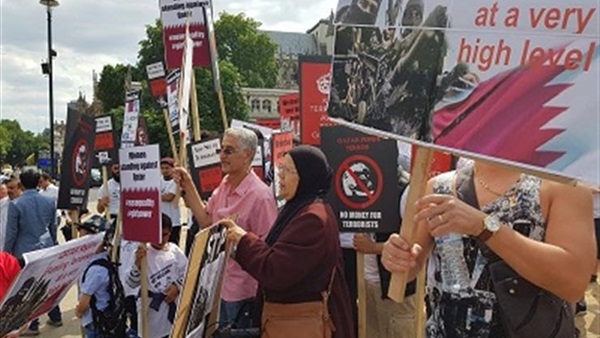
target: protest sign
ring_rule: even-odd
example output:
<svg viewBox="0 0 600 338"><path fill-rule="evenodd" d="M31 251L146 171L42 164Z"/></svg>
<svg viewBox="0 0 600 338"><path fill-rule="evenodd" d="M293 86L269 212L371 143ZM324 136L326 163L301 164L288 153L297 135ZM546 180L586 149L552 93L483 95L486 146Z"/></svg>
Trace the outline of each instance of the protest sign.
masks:
<svg viewBox="0 0 600 338"><path fill-rule="evenodd" d="M149 146L125 148L119 150L121 186L121 202L123 234L123 239L140 242L161 243L162 239L160 203L160 181L161 176L159 163L160 157L158 144Z"/></svg>
<svg viewBox="0 0 600 338"><path fill-rule="evenodd" d="M398 184L396 159L398 155L398 151L396 141L383 139L356 131L343 126L321 127L321 146L334 170L333 176L333 188L328 195L328 199L339 220L342 231L379 232L393 232L398 228L399 220L399 188Z"/></svg>
<svg viewBox="0 0 600 338"><path fill-rule="evenodd" d="M146 66L146 70L149 83L150 91L157 104L161 108L167 108L168 104L167 99L167 86L166 75L163 62L159 61Z"/></svg>
<svg viewBox="0 0 600 338"><path fill-rule="evenodd" d="M136 134L135 146L144 146L149 144L149 137L147 125L145 118L140 114L138 117L138 121L137 125Z"/></svg>
<svg viewBox="0 0 600 338"><path fill-rule="evenodd" d="M0 337L4 337L9 332L19 328L29 321L46 313L59 304L75 281L82 275L90 260L96 253L104 237L104 233L99 233L70 241L64 244L24 254L26 264L0 304Z"/></svg>
<svg viewBox="0 0 600 338"><path fill-rule="evenodd" d="M388 7L395 3L379 1L368 11L360 10L359 4L350 0L342 0L339 4L336 17L336 33L329 115L424 142L439 149L498 162L543 173L566 176L600 186L600 82L597 77L600 70L600 15L596 1L486 1L472 0L460 1L437 0L414 2L411 8Z"/></svg>
<svg viewBox="0 0 600 338"><path fill-rule="evenodd" d="M186 25L189 21L189 28L190 36L193 40L194 52L193 67L205 67L210 65L208 45L203 7L210 7L210 1L206 0L160 0L159 2L163 32L163 40L165 48L165 57L167 68L172 70L173 69L181 68L185 42Z"/></svg>
<svg viewBox="0 0 600 338"><path fill-rule="evenodd" d="M218 137L190 144L188 152L191 156L188 158L190 171L193 181L200 195L203 200L208 200L214 191L221 183L223 176L218 152L221 148L221 141Z"/></svg>
<svg viewBox="0 0 600 338"><path fill-rule="evenodd" d="M181 85L181 90L179 98L181 99L178 108L179 126L187 126L189 121L191 91L197 89L193 86L195 74L192 67L193 43L188 31L185 32L184 57L182 62ZM180 128L180 135L188 136L188 128Z"/></svg>
<svg viewBox="0 0 600 338"><path fill-rule="evenodd" d="M114 124L114 119L113 115L103 115L95 118L95 129L94 150L95 154L93 160L93 166L96 167L107 166L117 161L117 147L115 139Z"/></svg>
<svg viewBox="0 0 600 338"><path fill-rule="evenodd" d="M301 129L300 124L299 101L299 93L290 93L292 94L283 95L279 97L278 102L279 112L281 124L281 131L289 131L293 132L294 136L300 138Z"/></svg>
<svg viewBox="0 0 600 338"><path fill-rule="evenodd" d="M175 70L170 73L167 78L167 94L168 108L169 118L171 125L173 134L178 134L180 129L179 124L179 108L178 104L179 84L181 74L180 70Z"/></svg>
<svg viewBox="0 0 600 338"><path fill-rule="evenodd" d="M293 132L276 132L272 134L272 138L271 142L272 146L273 179L273 184L274 194L277 198L279 208L286 202L280 197L279 186L279 167L283 160L284 155L293 148L293 140L294 136Z"/></svg>
<svg viewBox="0 0 600 338"><path fill-rule="evenodd" d="M331 56L301 56L299 59L299 70L300 78L299 82L300 92L300 138L302 144L308 144L318 146L320 143L320 127L323 125L331 125L328 119L327 111L331 80Z"/></svg>
<svg viewBox="0 0 600 338"><path fill-rule="evenodd" d="M82 114L72 110L68 112L67 121L68 129L65 135L65 146L63 152L61 170L61 176L57 208L72 210L86 206L88 191L90 183L90 174L94 150L95 124L94 118L86 114Z"/></svg>
<svg viewBox="0 0 600 338"><path fill-rule="evenodd" d="M121 143L121 148L131 147L135 145L137 137L138 131L139 116L140 108L140 101L141 91L132 91L126 94L124 117L122 130Z"/></svg>
<svg viewBox="0 0 600 338"><path fill-rule="evenodd" d="M172 337L200 338L211 337L216 328L217 313L224 268L228 256L227 241L227 229L221 225L215 225L202 230L196 235L191 253L185 280L175 321L173 326Z"/></svg>

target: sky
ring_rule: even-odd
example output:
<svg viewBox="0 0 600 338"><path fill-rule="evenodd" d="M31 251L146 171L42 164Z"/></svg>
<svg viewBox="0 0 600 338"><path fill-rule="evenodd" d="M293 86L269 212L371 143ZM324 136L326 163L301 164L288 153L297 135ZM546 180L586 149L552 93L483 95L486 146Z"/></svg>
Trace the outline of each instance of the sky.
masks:
<svg viewBox="0 0 600 338"><path fill-rule="evenodd" d="M145 38L145 26L153 23L159 16L158 0L104 0L100 1L80 0L59 0L60 5L52 10L52 31L53 49L59 54L54 59L54 110L55 120L64 120L66 116L66 106L68 102L77 98L81 91L91 103L92 95L92 74L94 70L99 73L105 64L135 64L137 60L138 42ZM17 119L23 128L37 133L49 127L48 78L42 73L40 64L47 59L47 21L46 8L34 0L0 0L0 119ZM261 29L295 32L304 32L316 24L319 19L328 17L332 9L336 7L337 0L304 0L301 7L296 0L222 0L214 3L215 13L227 12L234 14L243 12L263 24Z"/></svg>

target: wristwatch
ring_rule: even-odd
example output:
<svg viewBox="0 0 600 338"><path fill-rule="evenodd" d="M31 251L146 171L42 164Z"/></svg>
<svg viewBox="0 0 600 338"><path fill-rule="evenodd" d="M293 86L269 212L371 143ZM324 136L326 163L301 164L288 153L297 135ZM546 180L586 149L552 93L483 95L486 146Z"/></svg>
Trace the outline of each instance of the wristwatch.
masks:
<svg viewBox="0 0 600 338"><path fill-rule="evenodd" d="M476 237L479 239L484 242L485 242L491 237L500 229L501 223L499 219L496 215L492 214L486 217L483 221L483 231Z"/></svg>

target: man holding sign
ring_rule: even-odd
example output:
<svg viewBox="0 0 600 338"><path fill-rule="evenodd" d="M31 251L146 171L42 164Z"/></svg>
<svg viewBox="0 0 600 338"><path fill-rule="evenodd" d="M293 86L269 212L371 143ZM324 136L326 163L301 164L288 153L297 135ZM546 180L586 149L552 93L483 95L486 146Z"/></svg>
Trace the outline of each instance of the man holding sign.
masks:
<svg viewBox="0 0 600 338"><path fill-rule="evenodd" d="M195 194L196 198L185 197L188 204L202 227L206 227L223 218L236 217L239 226L264 238L276 218L277 212L275 201L272 190L257 176L251 168L251 164L257 148L258 138L253 131L243 128L229 128L225 132L219 154L222 169L225 176L219 186L206 204L202 202L189 174L183 169L176 169L175 177L179 182L181 189L187 194ZM219 322L224 324L233 322L236 318L239 311L249 303L253 302L257 288L257 282L247 273L242 270L238 263L230 259L226 267L223 284L221 309ZM242 318L240 322L236 323L238 328L244 328L250 326L250 318Z"/></svg>

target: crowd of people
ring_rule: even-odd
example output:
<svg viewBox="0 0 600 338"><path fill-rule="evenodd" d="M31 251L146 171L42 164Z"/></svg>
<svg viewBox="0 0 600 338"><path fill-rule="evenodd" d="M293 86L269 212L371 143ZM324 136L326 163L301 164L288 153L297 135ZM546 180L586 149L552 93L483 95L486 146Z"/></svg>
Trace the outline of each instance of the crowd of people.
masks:
<svg viewBox="0 0 600 338"><path fill-rule="evenodd" d="M188 263L189 248L181 248L183 223L195 224L199 230L218 223L224 225L233 250L224 270L217 326L242 330L260 327L261 337L311 338L316 337L352 338L357 336L357 306L356 271L352 259L357 251L366 255L364 276L367 292L367 337L414 337L416 312L415 275L427 265L427 337L534 337L536 332L555 333L555 337L575 337L574 304L581 301L591 277L597 273L600 220L600 194L588 187L564 185L486 163L476 161L430 179L425 195L414 205L402 205L401 209L416 208L416 242L396 234L340 234L337 217L326 198L332 183L332 172L325 154L317 147L300 145L287 152L278 168L279 196L250 167L258 144L256 133L243 127L226 129L218 152L224 178L207 202L201 199L189 172L170 158L161 159L161 183L162 243L142 244L114 239L121 202L119 164L111 165L111 178L99 190L96 213L74 224L81 236L105 232L105 239L78 280L78 302L75 310L87 337L138 337L143 314L140 301L141 261L148 263L149 338L168 337L172 329ZM24 264L24 253L58 245L57 231L61 218L56 209L58 190L47 175L29 169L0 183L0 300ZM397 304L387 297L391 273L409 273L404 303ZM15 327L9 337L39 335L39 318L22 327ZM58 305L48 313L47 325L63 326L61 311ZM118 243L118 265L112 264L112 243ZM180 201L189 209L189 221L182 221ZM278 211L276 199L286 200L284 206ZM190 230L185 246L191 246L193 234Z"/></svg>

